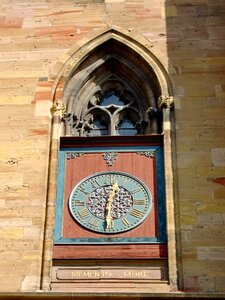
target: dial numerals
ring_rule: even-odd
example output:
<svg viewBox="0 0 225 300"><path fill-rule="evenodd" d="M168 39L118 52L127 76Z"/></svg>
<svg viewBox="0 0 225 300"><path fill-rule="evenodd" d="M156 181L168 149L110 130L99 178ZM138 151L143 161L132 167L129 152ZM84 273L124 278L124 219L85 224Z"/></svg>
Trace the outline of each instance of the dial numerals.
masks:
<svg viewBox="0 0 225 300"><path fill-rule="evenodd" d="M125 226L129 226L130 224L130 222L125 218L121 219L121 220Z"/></svg>
<svg viewBox="0 0 225 300"><path fill-rule="evenodd" d="M85 219L89 217L90 215L89 210L88 212L87 208L84 208L80 210L79 209L78 214L81 219Z"/></svg>
<svg viewBox="0 0 225 300"><path fill-rule="evenodd" d="M100 220L96 218L92 218L89 223L91 227L92 226L98 228L99 224L100 224Z"/></svg>
<svg viewBox="0 0 225 300"><path fill-rule="evenodd" d="M75 206L85 206L85 201L77 200L75 200L74 205Z"/></svg>
<svg viewBox="0 0 225 300"><path fill-rule="evenodd" d="M134 205L146 205L146 200L142 199L135 199L134 201Z"/></svg>
<svg viewBox="0 0 225 300"><path fill-rule="evenodd" d="M152 202L151 194L145 184L137 178L130 174L119 172L103 172L101 173L97 173L84 179L75 187L71 193L69 201L69 209L74 219L81 225L87 229L101 233L120 233L134 228L142 223L150 213Z"/></svg>
<svg viewBox="0 0 225 300"><path fill-rule="evenodd" d="M130 215L136 218L141 218L143 214L143 212L135 208L134 208L130 211Z"/></svg>

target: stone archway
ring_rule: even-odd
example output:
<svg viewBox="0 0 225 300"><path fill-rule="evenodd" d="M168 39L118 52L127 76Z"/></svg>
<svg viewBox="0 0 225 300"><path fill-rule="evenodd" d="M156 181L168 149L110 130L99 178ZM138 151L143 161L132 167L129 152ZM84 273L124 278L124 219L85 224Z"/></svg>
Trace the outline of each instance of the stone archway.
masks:
<svg viewBox="0 0 225 300"><path fill-rule="evenodd" d="M42 272L42 289L47 290L50 282L51 256L52 242L48 243L50 238L52 240L56 188L57 170L56 172L61 121L66 112L80 111L80 116L82 113L82 108L87 98L88 93L93 95L100 83L104 82L103 77L98 76L98 82L94 84L92 89L90 88L93 77L102 72L108 76L110 82L110 76L114 76L115 80L122 76L124 80L128 80L130 74L134 75L131 80L134 95L141 90L142 97L146 99L144 106L146 110L150 107L160 110L163 114L161 129L153 125L154 130L164 132L165 136L164 144L165 162L166 191L168 240L169 256L168 260L169 266L169 280L172 289L177 289L177 277L176 256L175 233L174 206L173 193L173 179L171 153L171 129L170 110L173 105L172 90L172 86L166 71L161 62L162 55L158 53L157 49L152 49L152 44L142 36L135 33L124 30L118 30L118 28L111 28L94 37L93 36L87 41L82 41L80 48L78 45L73 49L62 59L57 67L54 86L52 92L54 103L52 110L53 114L51 147L50 154L49 182L48 203L46 222L46 228L43 257L44 257ZM126 49L129 53L128 57L119 53L118 48ZM115 66L122 66L120 72L112 71L111 64ZM142 82L142 89L137 88ZM63 136L66 132L63 128ZM87 89L85 84L90 85ZM77 103L74 99L78 99Z"/></svg>

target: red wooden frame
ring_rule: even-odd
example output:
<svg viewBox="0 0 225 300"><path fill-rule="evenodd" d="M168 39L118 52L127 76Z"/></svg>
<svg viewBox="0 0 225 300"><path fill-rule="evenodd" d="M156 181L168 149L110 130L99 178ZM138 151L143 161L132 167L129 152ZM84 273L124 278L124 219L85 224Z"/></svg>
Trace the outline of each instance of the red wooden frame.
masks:
<svg viewBox="0 0 225 300"><path fill-rule="evenodd" d="M97 163L94 168L91 163L91 154L86 154L73 160L66 161L65 187L64 196L63 221L63 236L66 238L83 238L104 237L104 235L92 232L82 227L74 221L68 209L68 198L73 187L83 178L93 173L104 171L116 171L129 172L146 182L153 194L153 198L157 200L156 187L156 182L153 182L155 177L155 159L149 160L144 156L138 155L133 155L133 169L129 170L130 163L128 164L124 163L127 156L120 152L120 157L112 167L108 167L100 155L97 159ZM142 259L146 258L167 259L167 244L130 244L119 244L82 245L54 245L53 254L54 259ZM100 147L115 147L115 152L119 147L142 146L162 146L163 139L163 135L154 135L148 136L144 135L142 136L118 136L92 137L88 138L80 137L65 137L61 138L61 149L70 149L74 148L78 149ZM148 235L153 236L157 235L157 201L154 201L154 205L150 214L142 224L136 228L124 233L119 234L120 237L140 237ZM142 171L147 170L148 174ZM74 168L80 172L74 171Z"/></svg>

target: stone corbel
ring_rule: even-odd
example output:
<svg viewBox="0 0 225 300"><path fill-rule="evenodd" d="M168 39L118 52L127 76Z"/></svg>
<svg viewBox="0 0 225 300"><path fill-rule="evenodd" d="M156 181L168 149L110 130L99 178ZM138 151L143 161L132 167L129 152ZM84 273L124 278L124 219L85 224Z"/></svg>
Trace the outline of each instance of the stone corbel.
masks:
<svg viewBox="0 0 225 300"><path fill-rule="evenodd" d="M147 123L145 120L141 120L143 121L137 122L135 123L135 127L137 131L138 134L144 134L146 129L148 125L148 121Z"/></svg>
<svg viewBox="0 0 225 300"><path fill-rule="evenodd" d="M154 107L150 106L152 107L149 107L146 111L147 114L149 118L156 118L160 115L158 114L161 113L158 108Z"/></svg>
<svg viewBox="0 0 225 300"><path fill-rule="evenodd" d="M161 95L158 99L158 107L162 110L163 108L171 110L169 109L172 109L174 106L174 100L173 96L169 96Z"/></svg>
<svg viewBox="0 0 225 300"><path fill-rule="evenodd" d="M56 100L56 101L53 105L51 109L52 116L55 117L60 117L60 119L63 117L66 111L66 109L65 104L61 101L63 100Z"/></svg>
<svg viewBox="0 0 225 300"><path fill-rule="evenodd" d="M65 126L65 135L67 136L71 136L73 121L73 115L69 113L64 112L63 117L62 115L61 120L64 122Z"/></svg>

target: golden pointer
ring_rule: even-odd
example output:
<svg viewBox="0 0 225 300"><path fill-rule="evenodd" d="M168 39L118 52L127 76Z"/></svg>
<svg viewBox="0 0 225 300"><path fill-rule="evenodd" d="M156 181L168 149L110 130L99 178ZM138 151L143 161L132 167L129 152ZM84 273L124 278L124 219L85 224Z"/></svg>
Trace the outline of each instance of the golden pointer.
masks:
<svg viewBox="0 0 225 300"><path fill-rule="evenodd" d="M110 192L106 207L107 212L106 217L106 229L111 229L113 228L112 221L111 213L112 203L114 199L115 195L115 193L118 189L119 187L117 182L116 181L112 187L112 190Z"/></svg>

